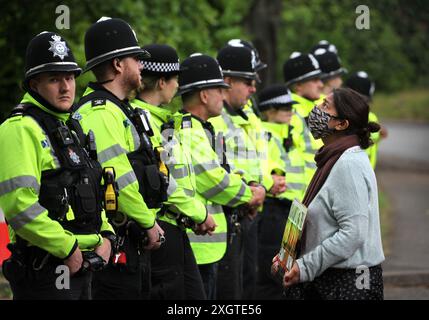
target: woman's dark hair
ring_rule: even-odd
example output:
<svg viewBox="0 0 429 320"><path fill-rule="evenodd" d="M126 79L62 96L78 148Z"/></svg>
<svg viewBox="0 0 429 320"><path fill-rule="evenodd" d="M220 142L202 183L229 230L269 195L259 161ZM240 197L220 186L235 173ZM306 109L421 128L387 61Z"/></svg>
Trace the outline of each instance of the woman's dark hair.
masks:
<svg viewBox="0 0 429 320"><path fill-rule="evenodd" d="M369 106L364 96L353 90L348 88L340 88L338 89L334 89L333 94L334 104L338 114L338 117L342 119L347 119L349 122L349 126L345 131L346 135L354 134L358 135L361 148L366 149L374 143L370 138L370 133L380 131L380 124L373 122L368 122Z"/></svg>

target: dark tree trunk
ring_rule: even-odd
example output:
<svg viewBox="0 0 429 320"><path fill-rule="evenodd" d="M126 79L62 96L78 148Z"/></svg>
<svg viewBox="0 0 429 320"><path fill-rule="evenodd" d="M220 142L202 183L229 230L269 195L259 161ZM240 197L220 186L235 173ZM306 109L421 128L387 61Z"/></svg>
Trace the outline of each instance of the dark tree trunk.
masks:
<svg viewBox="0 0 429 320"><path fill-rule="evenodd" d="M262 81L262 87L282 80L277 78L277 69L281 67L281 62L277 60L277 46L279 27L280 29L282 6L282 0L254 0L248 15L245 20L245 26L248 32L253 36L252 41L259 53L261 60L269 66L260 72L260 77Z"/></svg>

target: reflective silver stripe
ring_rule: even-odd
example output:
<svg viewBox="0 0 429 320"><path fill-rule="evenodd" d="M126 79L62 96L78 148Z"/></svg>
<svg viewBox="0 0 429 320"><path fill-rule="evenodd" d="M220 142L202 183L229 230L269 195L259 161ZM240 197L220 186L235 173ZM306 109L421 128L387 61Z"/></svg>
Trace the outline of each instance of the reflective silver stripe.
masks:
<svg viewBox="0 0 429 320"><path fill-rule="evenodd" d="M246 190L246 186L243 182L242 184L239 191L234 197L234 198L229 201L226 205L227 206L231 207L238 203L240 201Z"/></svg>
<svg viewBox="0 0 429 320"><path fill-rule="evenodd" d="M135 175L134 171L129 171L117 179L117 182L119 190L123 190L122 189L136 181L137 181L136 175Z"/></svg>
<svg viewBox="0 0 429 320"><path fill-rule="evenodd" d="M47 66L73 66L77 68L73 70L69 70L72 72L72 71L76 71L79 69L80 69L77 63L71 62L51 62L53 63L48 63L39 65L28 70L25 75L27 78L27 74L28 75L34 71L44 67Z"/></svg>
<svg viewBox="0 0 429 320"><path fill-rule="evenodd" d="M86 65L88 66L90 64L94 61L109 55L113 54L117 54L128 50L141 49L139 46L133 46L129 47L118 49L113 50L103 54L99 55L88 61L87 61ZM142 54L144 54L144 52L142 49Z"/></svg>
<svg viewBox="0 0 429 320"><path fill-rule="evenodd" d="M315 169L317 169L316 163L312 162L305 161L305 164L306 168Z"/></svg>
<svg viewBox="0 0 429 320"><path fill-rule="evenodd" d="M169 171L171 175L172 176L176 179L180 179L185 177L188 176L188 171L186 167L183 166L179 168L169 168Z"/></svg>
<svg viewBox="0 0 429 320"><path fill-rule="evenodd" d="M188 197L192 197L195 196L195 192L194 190L190 190L185 188L183 188L185 195L190 196Z"/></svg>
<svg viewBox="0 0 429 320"><path fill-rule="evenodd" d="M0 183L0 196L13 191L19 188L33 188L36 192L37 193L39 192L40 186L37 180L34 176L24 175L26 176L21 176L15 177Z"/></svg>
<svg viewBox="0 0 429 320"><path fill-rule="evenodd" d="M291 166L286 168L286 173L290 173L299 174L304 172L304 170L303 166Z"/></svg>
<svg viewBox="0 0 429 320"><path fill-rule="evenodd" d="M116 144L102 151L98 154L98 161L102 164L126 152L125 151L119 144L118 144Z"/></svg>
<svg viewBox="0 0 429 320"><path fill-rule="evenodd" d="M195 82L181 86L179 89L182 90L195 86L199 85L212 84L218 84L222 85L225 84L223 78L219 78L221 79L215 79L203 80Z"/></svg>
<svg viewBox="0 0 429 320"><path fill-rule="evenodd" d="M292 183L286 182L286 185L287 189L300 190L301 190L305 189L306 185L302 183Z"/></svg>
<svg viewBox="0 0 429 320"><path fill-rule="evenodd" d="M221 192L227 187L228 187L230 181L229 179L229 175L225 175L223 179L220 183L208 190L202 193L202 196L207 199L209 199L213 197Z"/></svg>
<svg viewBox="0 0 429 320"><path fill-rule="evenodd" d="M201 236L203 235L197 235L193 233L188 233L188 237L191 242L198 243L211 243L222 242L220 243L226 242L227 236L226 232L221 232L223 233L216 233L210 236L211 235L207 235Z"/></svg>
<svg viewBox="0 0 429 320"><path fill-rule="evenodd" d="M213 204L207 204L206 207L209 214L222 214L224 213L221 205Z"/></svg>
<svg viewBox="0 0 429 320"><path fill-rule="evenodd" d="M14 217L13 218L8 220L8 222L14 230L17 230L21 228L28 223L32 222L34 219L42 213L46 211L47 210L43 207L37 202L25 210L19 213Z"/></svg>
<svg viewBox="0 0 429 320"><path fill-rule="evenodd" d="M177 184L175 180L171 174L169 177L169 184L167 190L167 196L169 197L175 192L177 188Z"/></svg>
<svg viewBox="0 0 429 320"><path fill-rule="evenodd" d="M136 129L133 124L130 124L131 130L132 135L134 143L134 150L137 150L140 146L140 137Z"/></svg>
<svg viewBox="0 0 429 320"><path fill-rule="evenodd" d="M219 167L219 164L215 162L211 162L213 163L201 163L194 165L194 171L196 175L198 175L202 173Z"/></svg>

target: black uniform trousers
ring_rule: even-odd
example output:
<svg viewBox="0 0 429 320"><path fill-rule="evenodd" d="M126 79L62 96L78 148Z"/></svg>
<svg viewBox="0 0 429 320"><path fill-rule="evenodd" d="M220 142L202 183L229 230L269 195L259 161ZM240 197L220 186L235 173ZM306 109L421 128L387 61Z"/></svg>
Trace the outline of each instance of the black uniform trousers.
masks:
<svg viewBox="0 0 429 320"><path fill-rule="evenodd" d="M263 211L258 222L258 267L257 282L255 294L255 298L261 300L278 300L283 299L283 288L279 279L274 278L271 274L272 259L279 252L284 231L292 201L286 199L270 198L265 199Z"/></svg>
<svg viewBox="0 0 429 320"><path fill-rule="evenodd" d="M148 253L139 251L136 243L127 236L125 236L123 245L119 250L125 252L126 258L126 264L113 264L111 259L108 265L104 270L94 273L92 283L92 296L94 300L137 300L148 298L149 283L147 277L144 279L143 275L147 274L147 265L150 258ZM147 290L144 292L144 287Z"/></svg>
<svg viewBox="0 0 429 320"><path fill-rule="evenodd" d="M218 266L218 262L214 262L216 263L211 263L198 265L199 270L201 275L204 287L205 292L208 300L216 300L217 292L217 280Z"/></svg>
<svg viewBox="0 0 429 320"><path fill-rule="evenodd" d="M28 247L23 254L18 257L13 253L11 257L3 262L2 270L5 277L9 282L13 295L13 300L88 300L90 297L90 284L91 272L80 273L70 276L67 269L62 260L51 255L45 251L36 247Z"/></svg>
<svg viewBox="0 0 429 320"><path fill-rule="evenodd" d="M165 233L166 241L159 249L152 251L151 256L151 280L152 284L151 293L151 299L156 300L205 300L206 296L201 276L186 232L179 227L159 219L158 223Z"/></svg>
<svg viewBox="0 0 429 320"><path fill-rule="evenodd" d="M237 229L234 221L231 220L231 208L224 207L224 211L226 215L227 223L227 248L224 257L219 261L217 279L217 300L238 300L242 299L243 289L243 238L241 228Z"/></svg>
<svg viewBox="0 0 429 320"><path fill-rule="evenodd" d="M242 299L246 300L250 300L254 298L256 287L257 278L257 274L258 266L257 268L258 250L258 221L260 217L260 213L259 212L253 220L247 217L243 218L241 222L242 227L243 243L243 288Z"/></svg>

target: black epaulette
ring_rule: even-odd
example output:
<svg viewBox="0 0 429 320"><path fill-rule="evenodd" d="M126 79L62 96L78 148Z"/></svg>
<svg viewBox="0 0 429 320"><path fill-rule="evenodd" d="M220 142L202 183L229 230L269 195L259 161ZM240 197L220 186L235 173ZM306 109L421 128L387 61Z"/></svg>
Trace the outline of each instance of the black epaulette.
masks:
<svg viewBox="0 0 429 320"><path fill-rule="evenodd" d="M192 116L190 115L186 115L184 116L183 116L181 125L181 129L192 128Z"/></svg>

